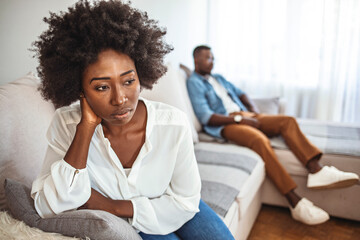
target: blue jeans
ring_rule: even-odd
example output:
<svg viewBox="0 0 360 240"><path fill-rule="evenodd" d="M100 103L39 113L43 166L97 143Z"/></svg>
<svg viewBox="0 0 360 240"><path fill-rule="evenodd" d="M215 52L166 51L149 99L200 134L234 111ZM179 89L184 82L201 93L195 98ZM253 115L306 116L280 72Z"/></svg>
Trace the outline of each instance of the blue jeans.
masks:
<svg viewBox="0 0 360 240"><path fill-rule="evenodd" d="M154 235L146 234L142 232L139 233L143 240L177 240L181 239L188 240L234 240L234 238L227 227L224 223L210 207L201 200L200 201L199 207L200 211L192 219L187 222L179 229L173 233L165 235Z"/></svg>

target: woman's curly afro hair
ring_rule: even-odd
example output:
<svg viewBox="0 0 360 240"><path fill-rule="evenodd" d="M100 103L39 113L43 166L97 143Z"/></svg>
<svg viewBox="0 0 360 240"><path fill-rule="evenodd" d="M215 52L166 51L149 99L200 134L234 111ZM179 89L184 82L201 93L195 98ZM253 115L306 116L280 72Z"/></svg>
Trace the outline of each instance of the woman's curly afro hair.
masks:
<svg viewBox="0 0 360 240"><path fill-rule="evenodd" d="M42 81L39 89L46 100L51 100L57 108L69 105L78 99L82 90L81 81L84 70L90 64L96 62L98 54L105 49L112 49L126 54L134 61L140 81L140 85L145 88L151 89L153 85L167 70L163 60L164 56L173 49L162 40L167 31L159 28L156 21L149 19L146 12L141 12L125 3L115 0L90 3L86 0L81 0L72 7L68 8L68 12L59 14L51 13L49 18L44 18L45 22L49 24L49 29L41 34L38 41L33 43L36 55L39 59L38 73Z"/></svg>

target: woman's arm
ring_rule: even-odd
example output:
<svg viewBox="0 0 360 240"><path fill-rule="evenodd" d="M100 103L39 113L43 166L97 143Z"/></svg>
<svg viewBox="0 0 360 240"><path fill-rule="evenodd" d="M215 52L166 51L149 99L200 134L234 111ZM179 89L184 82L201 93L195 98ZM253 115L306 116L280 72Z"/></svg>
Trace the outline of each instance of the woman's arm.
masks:
<svg viewBox="0 0 360 240"><path fill-rule="evenodd" d="M34 200L35 208L41 217L50 217L65 211L75 209L82 205L89 199L91 192L91 186L86 166L87 156L91 139L96 126L100 119L95 117L87 103L85 98L81 98L81 104L82 114L80 122L75 128L68 124L77 120L63 113L57 112L55 115L47 134L49 144L42 170L37 179L33 182L31 195Z"/></svg>
<svg viewBox="0 0 360 240"><path fill-rule="evenodd" d="M101 210L106 211L115 215L119 217L132 218L133 216L133 206L131 201L129 200L113 200L104 196L100 193L93 189L91 189L91 195L88 201L78 209L88 209Z"/></svg>
<svg viewBox="0 0 360 240"><path fill-rule="evenodd" d="M151 198L143 196L134 197L128 200L113 200L104 196L92 188L91 192L91 196L87 202L79 208L84 209L89 209L104 210L117 216L130 218L131 224L137 229L145 233L154 234L167 234L176 230L193 217L198 210L200 198L201 183L194 152L190 128L188 124L180 128L180 126L176 127L173 135L176 144L173 144L171 149L161 143L161 138L156 142L151 142L158 148L163 148L164 155L157 158L172 162L164 164L168 167L161 169L155 168L146 170L151 172L155 175L160 175L165 171L170 171L171 180L163 194L157 197ZM182 123L187 121L187 117L183 114L179 114L175 117ZM151 180L148 185L151 189ZM161 137L163 134L158 133Z"/></svg>
<svg viewBox="0 0 360 240"><path fill-rule="evenodd" d="M77 126L75 135L73 140L64 158L64 160L72 166L77 169L82 169L86 167L87 159L89 148L90 142L96 127L101 122L101 118L100 118L94 113L86 100L86 98L82 96L80 99L81 110L82 114L81 120Z"/></svg>

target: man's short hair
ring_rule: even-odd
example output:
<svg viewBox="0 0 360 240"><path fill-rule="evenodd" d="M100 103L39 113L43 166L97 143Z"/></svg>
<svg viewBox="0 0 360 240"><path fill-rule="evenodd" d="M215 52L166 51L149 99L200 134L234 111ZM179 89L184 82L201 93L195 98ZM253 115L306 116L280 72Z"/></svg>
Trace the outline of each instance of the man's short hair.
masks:
<svg viewBox="0 0 360 240"><path fill-rule="evenodd" d="M211 48L209 46L205 45L200 45L196 47L193 51L193 57L196 58L199 53L203 50L211 50Z"/></svg>

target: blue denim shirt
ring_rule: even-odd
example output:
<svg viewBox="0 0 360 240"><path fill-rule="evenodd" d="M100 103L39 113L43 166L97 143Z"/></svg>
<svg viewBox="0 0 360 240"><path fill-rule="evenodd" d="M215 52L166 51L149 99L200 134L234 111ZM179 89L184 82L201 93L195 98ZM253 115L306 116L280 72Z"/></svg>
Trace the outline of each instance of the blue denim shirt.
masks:
<svg viewBox="0 0 360 240"><path fill-rule="evenodd" d="M195 72L194 71L187 81L187 87L189 95L193 108L198 119L202 125L205 132L215 137L220 138L224 138L221 136L221 132L224 126L209 126L208 124L209 120L213 114L217 114L228 115L226 110L221 99L219 98L211 84L202 76ZM244 92L229 82L219 74L213 74L212 76L226 89L229 95L235 103L239 106L242 111L248 111L244 105L240 100L240 96L244 94Z"/></svg>

